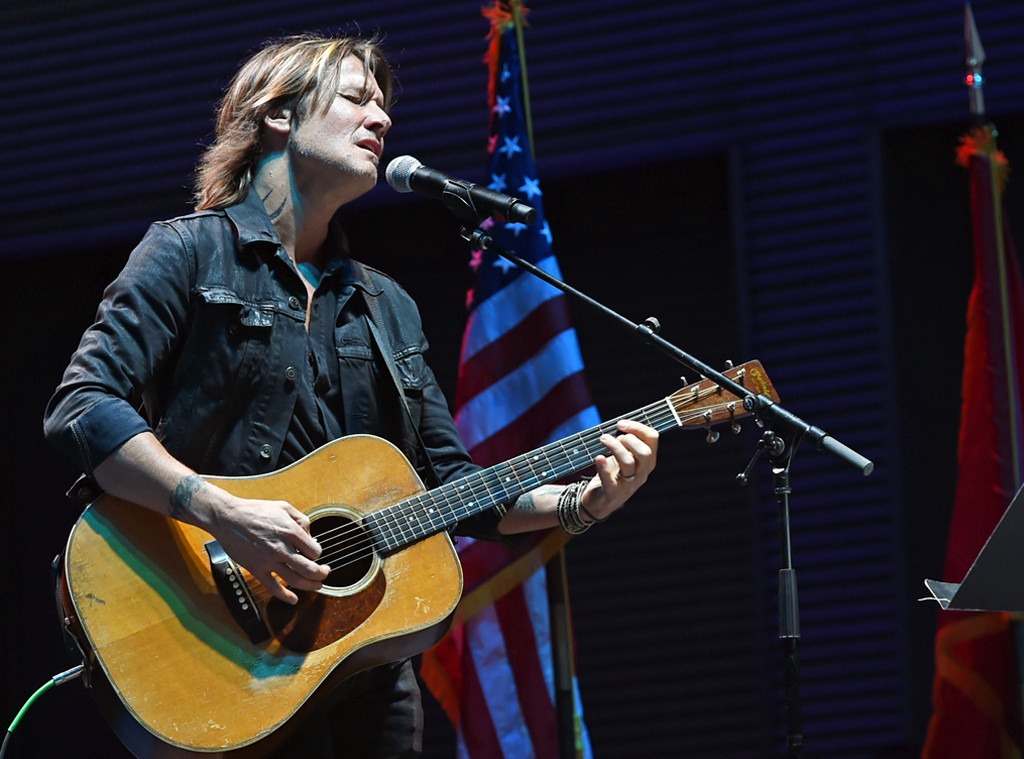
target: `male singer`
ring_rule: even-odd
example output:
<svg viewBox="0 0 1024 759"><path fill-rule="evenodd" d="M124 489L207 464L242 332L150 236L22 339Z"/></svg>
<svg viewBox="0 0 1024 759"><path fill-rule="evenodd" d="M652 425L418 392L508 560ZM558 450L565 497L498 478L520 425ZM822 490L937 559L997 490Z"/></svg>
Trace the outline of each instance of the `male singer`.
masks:
<svg viewBox="0 0 1024 759"><path fill-rule="evenodd" d="M238 498L197 475L252 475L276 470L342 435L369 433L395 442L428 483L452 480L476 470L459 440L444 397L424 359L426 344L415 303L391 278L352 259L334 216L340 207L374 188L391 118L392 73L379 47L373 41L307 35L270 42L249 59L232 79L217 113L216 139L199 161L195 213L152 225L102 299L95 324L86 331L45 413L45 435L110 494L206 530L277 599L295 604L295 589L317 591L328 574L306 515L284 501ZM363 672L345 682L287 743L280 757L391 757L419 754L422 714L414 673L408 661ZM459 531L485 538L554 526L577 533L617 512L656 466L657 433L645 425L624 420L616 435L601 438L609 454L595 457L596 475L586 483L541 487L508 504L465 521ZM382 347L370 325L375 317L386 334L395 374L380 359ZM376 318L367 305L372 298L380 305Z"/></svg>

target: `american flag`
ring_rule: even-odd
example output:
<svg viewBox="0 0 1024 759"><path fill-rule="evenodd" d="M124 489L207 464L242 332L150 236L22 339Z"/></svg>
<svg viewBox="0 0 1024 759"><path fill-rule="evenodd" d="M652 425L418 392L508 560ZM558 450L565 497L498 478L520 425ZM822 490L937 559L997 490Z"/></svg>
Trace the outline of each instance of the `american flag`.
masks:
<svg viewBox="0 0 1024 759"><path fill-rule="evenodd" d="M458 547L466 576L466 591L459 618L467 620L424 657L423 676L457 728L458 756L473 759L551 757L559 755L547 574L543 562L565 542L561 531L555 531L516 551L504 545L460 539ZM471 262L476 281L468 296L469 315L463 341L454 416L461 435L476 462L488 466L600 423L585 377L577 336L571 324L565 295L490 251L475 251ZM543 198L532 156L524 78L516 24L527 11L515 0L483 9L492 24L490 39L490 189L516 196L537 210L536 222L530 226L489 219L482 225L495 242L557 277L561 274L552 250L552 234L543 212ZM589 739L577 708L576 756L590 756Z"/></svg>

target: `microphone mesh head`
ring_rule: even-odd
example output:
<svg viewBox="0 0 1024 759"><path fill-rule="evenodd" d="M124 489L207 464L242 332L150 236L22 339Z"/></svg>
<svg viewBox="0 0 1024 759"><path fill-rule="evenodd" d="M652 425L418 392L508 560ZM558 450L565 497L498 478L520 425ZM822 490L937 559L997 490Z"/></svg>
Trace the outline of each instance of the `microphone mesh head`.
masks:
<svg viewBox="0 0 1024 759"><path fill-rule="evenodd" d="M387 183L397 192L405 193L413 191L410 182L411 175L423 164L414 157L407 155L394 158L387 167L385 175Z"/></svg>

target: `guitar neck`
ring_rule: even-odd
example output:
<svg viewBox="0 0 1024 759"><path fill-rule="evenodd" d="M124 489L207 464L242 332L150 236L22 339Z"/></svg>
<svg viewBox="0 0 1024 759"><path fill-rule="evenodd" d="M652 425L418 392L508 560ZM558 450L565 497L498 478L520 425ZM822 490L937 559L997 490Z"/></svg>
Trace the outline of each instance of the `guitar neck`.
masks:
<svg viewBox="0 0 1024 759"><path fill-rule="evenodd" d="M752 413L740 398L709 380L705 379L652 404L440 487L405 500L367 516L364 521L380 553L391 553L425 538L451 528L461 520L500 504L510 504L523 494L542 485L560 480L591 465L596 455L607 452L600 439L603 434L615 434L618 420L632 419L646 424L660 433L678 427L710 428L713 424L728 423L738 430L737 420ZM724 372L725 376L756 394L776 402L780 399L759 361L749 361Z"/></svg>
<svg viewBox="0 0 1024 759"><path fill-rule="evenodd" d="M682 422L667 398L630 413L606 422L421 494L367 516L365 522L382 553L391 553L420 540L451 528L461 520L501 504L510 504L522 495L542 485L558 481L591 465L595 456L607 452L600 439L604 433L615 434L618 420L625 418L640 421L660 432L679 426Z"/></svg>

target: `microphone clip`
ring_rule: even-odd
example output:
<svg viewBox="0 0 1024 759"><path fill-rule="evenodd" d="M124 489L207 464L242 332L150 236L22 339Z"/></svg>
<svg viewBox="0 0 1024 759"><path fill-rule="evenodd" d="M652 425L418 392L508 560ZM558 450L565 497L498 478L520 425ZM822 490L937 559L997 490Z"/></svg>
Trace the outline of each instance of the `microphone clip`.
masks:
<svg viewBox="0 0 1024 759"><path fill-rule="evenodd" d="M470 186L458 180L447 180L440 196L441 201L447 209L468 226L479 227L488 214L483 214L477 209L473 199Z"/></svg>

